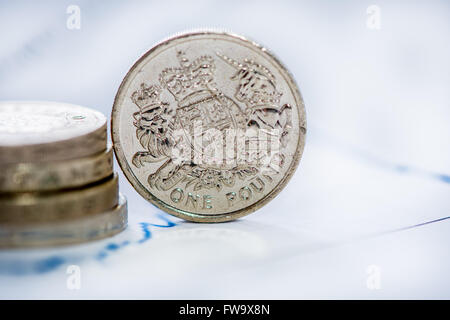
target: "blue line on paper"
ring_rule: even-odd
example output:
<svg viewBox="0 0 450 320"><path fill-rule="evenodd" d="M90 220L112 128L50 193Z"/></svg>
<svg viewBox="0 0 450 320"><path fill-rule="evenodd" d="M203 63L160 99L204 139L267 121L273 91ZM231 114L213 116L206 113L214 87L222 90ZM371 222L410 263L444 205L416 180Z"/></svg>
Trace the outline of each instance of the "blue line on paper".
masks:
<svg viewBox="0 0 450 320"><path fill-rule="evenodd" d="M34 270L38 273L42 274L53 270L57 268L66 262L65 258L60 256L49 256L51 257L41 260L39 260L34 264L35 266Z"/></svg>
<svg viewBox="0 0 450 320"><path fill-rule="evenodd" d="M48 257L31 261L10 260L0 261L0 274L20 275L33 274L42 274L50 272L57 269L63 265L69 263L75 263L79 260L83 260L83 258L74 256L70 257L61 255L53 255ZM110 242L93 257L97 260L102 260L109 256L112 253L114 253L127 246L133 244L139 245L151 239L152 236L151 227L162 228L169 228L177 225L162 214L158 214L157 217L166 223L159 224L144 222L139 223L142 233L142 238L136 241L131 242L128 240L118 243Z"/></svg>
<svg viewBox="0 0 450 320"><path fill-rule="evenodd" d="M309 130L314 132L314 139L337 149L341 152L343 151L356 157L365 162L387 170L393 171L399 174L405 174L426 177L442 183L450 184L450 175L442 173L438 173L412 166L390 162L381 158L366 150L364 150L360 147L352 145L337 138L338 137L333 136L318 128L313 128L313 130Z"/></svg>
<svg viewBox="0 0 450 320"><path fill-rule="evenodd" d="M176 224L171 221L164 216L162 215L158 215L160 219L164 220L167 224L163 225L153 224L151 223L141 222L140 225L142 229L144 237L138 241L140 242L138 243L143 243L149 240L149 238L150 240L152 235L150 229L151 226L163 228L167 228L175 226Z"/></svg>

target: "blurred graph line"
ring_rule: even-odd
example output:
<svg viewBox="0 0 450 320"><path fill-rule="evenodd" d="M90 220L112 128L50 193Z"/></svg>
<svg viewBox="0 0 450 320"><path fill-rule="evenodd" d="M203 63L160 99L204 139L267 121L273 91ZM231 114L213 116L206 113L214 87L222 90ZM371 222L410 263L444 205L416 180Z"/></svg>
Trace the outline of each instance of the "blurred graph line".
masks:
<svg viewBox="0 0 450 320"><path fill-rule="evenodd" d="M76 255L68 253L54 254L49 254L48 256L35 259L22 260L21 258L16 259L0 258L0 275L2 274L18 276L34 274L44 274L55 270L66 264L78 264L83 261L91 259L101 261L108 257L111 254L115 253L124 248L131 245L140 245L151 239L152 231L150 230L154 227L159 228L170 228L176 226L177 224L169 219L167 214L159 213L155 216L164 223L156 223L142 222L138 223L140 230L141 238L137 239L128 239L120 242L114 241L109 241L104 247L97 251L97 253L85 255ZM70 245L68 248L70 251Z"/></svg>
<svg viewBox="0 0 450 320"><path fill-rule="evenodd" d="M3 57L0 61L0 80L9 78L12 72L16 72L23 68L26 68L28 64L36 63L42 56L43 49L50 45L54 40L54 34L50 29L46 29L29 39L29 40L18 47L11 53Z"/></svg>
<svg viewBox="0 0 450 320"><path fill-rule="evenodd" d="M325 130L310 126L309 132L313 132L312 140L320 143L324 143L336 149L340 152L344 152L353 156L367 163L382 169L391 171L398 174L410 175L414 175L434 180L435 181L450 185L450 174L433 172L425 169L419 168L406 164L396 163L385 160L368 151L364 150L359 146L352 145L335 137L334 135L328 134Z"/></svg>
<svg viewBox="0 0 450 320"><path fill-rule="evenodd" d="M415 228L420 227L434 223L440 222L445 220L450 219L450 216L446 216L446 217L441 218L413 225L405 227L392 230L384 232L381 234L386 234L396 232L403 231Z"/></svg>
<svg viewBox="0 0 450 320"><path fill-rule="evenodd" d="M68 15L65 4L54 5L56 4L49 3L37 13L32 12L28 14L28 22L19 30L14 30L14 35L8 35L21 38L23 41L14 48L9 47L5 48L0 48L0 80L8 78L12 73L16 73L30 65L35 63L39 63L39 59L43 58L48 50L59 42L64 43L68 31L65 22ZM82 14L88 13L92 15L101 14L105 12L101 5L90 1L77 1L76 4L82 8ZM20 1L16 4L12 2L3 5L2 11L6 12L10 11L10 14L20 15ZM108 5L109 9L108 12L114 9L118 11L127 4L124 3L111 1ZM49 12L45 19L54 19L48 22L38 16L41 10ZM98 25L102 24L103 20L101 17L98 19L94 19L92 23ZM0 25L0 29L7 30L12 27L9 25ZM33 7L33 4L27 3L28 6Z"/></svg>
<svg viewBox="0 0 450 320"><path fill-rule="evenodd" d="M391 234L401 232L434 224L445 221L450 220L450 215L445 217L401 228L393 229L355 237L350 237L336 241L327 241L306 245L295 245L288 248L284 248L271 255L270 257L262 259L261 264L266 268L270 265L279 263L285 260L294 259L301 255L312 254L325 250L332 249L344 246L363 242L368 240L382 237ZM249 265L248 268L253 270L255 265Z"/></svg>

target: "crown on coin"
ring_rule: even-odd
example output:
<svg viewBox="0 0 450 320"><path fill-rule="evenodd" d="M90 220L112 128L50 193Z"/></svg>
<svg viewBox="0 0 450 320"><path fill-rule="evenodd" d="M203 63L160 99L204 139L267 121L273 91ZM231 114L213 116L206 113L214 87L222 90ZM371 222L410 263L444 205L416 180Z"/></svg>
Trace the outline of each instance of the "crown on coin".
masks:
<svg viewBox="0 0 450 320"><path fill-rule="evenodd" d="M160 84L172 94L177 101L180 101L192 93L204 89L210 89L214 82L214 76L215 66L213 58L210 56L205 55L198 58L191 62L186 57L184 51L177 51L177 57L181 67L173 67L164 69L159 76Z"/></svg>
<svg viewBox="0 0 450 320"><path fill-rule="evenodd" d="M161 87L156 85L151 85L147 86L145 83L141 83L140 89L134 92L131 97L132 101L141 109L141 113L147 111L160 106L165 103L163 103L160 98L161 91Z"/></svg>

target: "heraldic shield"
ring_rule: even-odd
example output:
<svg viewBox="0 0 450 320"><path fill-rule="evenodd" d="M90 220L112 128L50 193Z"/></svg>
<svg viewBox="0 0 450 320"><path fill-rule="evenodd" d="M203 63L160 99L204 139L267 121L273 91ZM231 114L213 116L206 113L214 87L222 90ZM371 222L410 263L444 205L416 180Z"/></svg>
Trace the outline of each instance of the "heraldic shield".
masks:
<svg viewBox="0 0 450 320"><path fill-rule="evenodd" d="M283 149L291 127L290 116L291 109L289 105L278 106L281 94L277 91L274 77L267 68L249 60L240 63L217 52L217 57L237 71L229 80L236 89L235 97L228 97L218 90L213 77L216 69L214 57L202 56L191 62L184 52L178 51L177 56L180 66L165 69L159 74L159 85L141 84L141 88L132 94L131 99L139 109L134 115L134 124L136 128L136 136L145 151L138 151L133 158L133 165L137 167L144 166L146 162L162 163L155 172L149 173L148 180L150 187L162 190L168 190L176 184L186 182L185 187L195 190L233 186L235 179L245 179L259 173L269 177L277 172L277 168L283 165ZM161 100L161 94L164 89L174 97L174 104ZM249 130L255 130L252 135L247 134ZM240 140L244 142L241 146L236 142ZM277 142L275 148L273 142Z"/></svg>

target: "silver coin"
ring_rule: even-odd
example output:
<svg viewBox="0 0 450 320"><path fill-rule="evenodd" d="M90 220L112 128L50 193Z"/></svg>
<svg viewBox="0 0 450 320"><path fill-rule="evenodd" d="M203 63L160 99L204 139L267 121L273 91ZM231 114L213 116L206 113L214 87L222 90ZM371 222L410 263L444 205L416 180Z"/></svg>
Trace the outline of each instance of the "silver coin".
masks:
<svg viewBox="0 0 450 320"><path fill-rule="evenodd" d="M50 102L23 101L19 102L0 102L0 163L37 162L64 160L93 155L106 149L106 117L99 112L83 107L64 103Z"/></svg>
<svg viewBox="0 0 450 320"><path fill-rule="evenodd" d="M265 48L240 36L219 32L202 31L178 35L155 46L137 61L125 77L116 95L112 113L112 134L115 152L119 163L129 181L141 195L162 209L178 217L197 222L216 222L232 220L253 212L276 196L294 173L303 152L306 130L306 119L303 101L294 79L284 66Z"/></svg>

